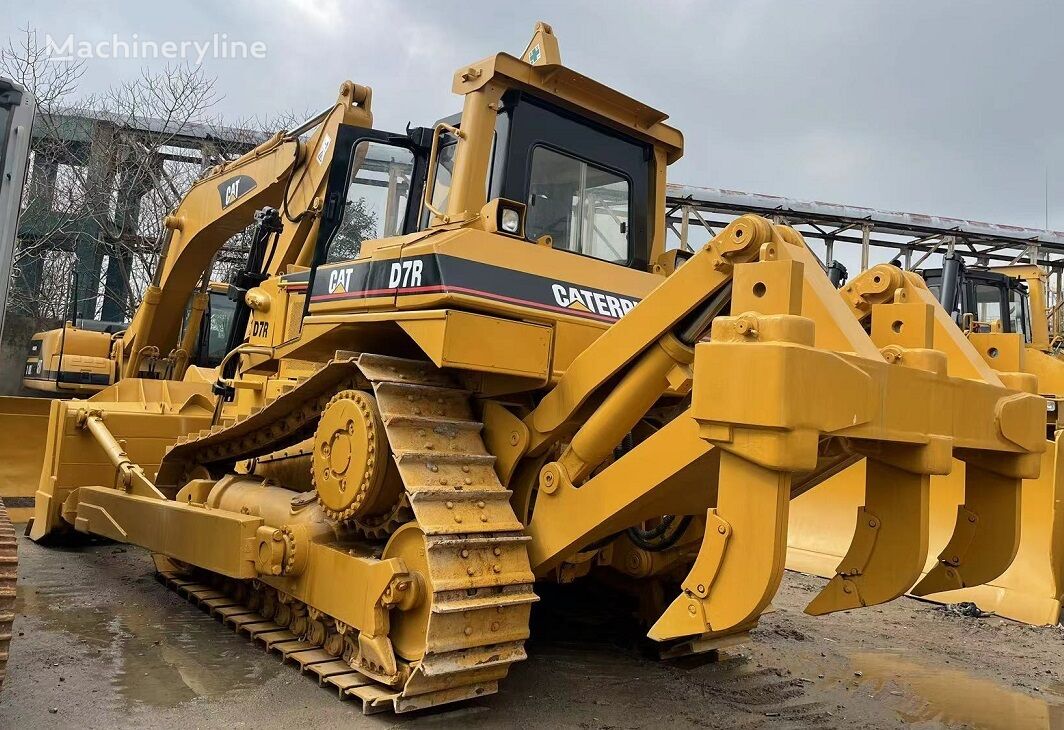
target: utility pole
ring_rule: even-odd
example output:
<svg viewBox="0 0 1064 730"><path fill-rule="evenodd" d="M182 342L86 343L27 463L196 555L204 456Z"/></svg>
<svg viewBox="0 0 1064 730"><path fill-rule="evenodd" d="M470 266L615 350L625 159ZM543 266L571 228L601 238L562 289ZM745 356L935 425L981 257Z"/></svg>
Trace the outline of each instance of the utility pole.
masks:
<svg viewBox="0 0 1064 730"><path fill-rule="evenodd" d="M28 161L35 103L31 94L21 86L13 81L0 77L0 340L2 340L8 292L12 271L21 205L21 199Z"/></svg>

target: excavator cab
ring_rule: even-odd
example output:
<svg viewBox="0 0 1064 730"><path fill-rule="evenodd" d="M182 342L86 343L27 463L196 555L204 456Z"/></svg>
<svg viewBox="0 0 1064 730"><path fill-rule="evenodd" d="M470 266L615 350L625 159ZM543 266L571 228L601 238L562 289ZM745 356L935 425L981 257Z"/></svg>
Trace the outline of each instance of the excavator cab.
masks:
<svg viewBox="0 0 1064 730"><path fill-rule="evenodd" d="M208 294L206 308L199 325L199 332L192 355L191 364L201 367L216 368L225 356L236 309L236 303L227 296L227 286L213 281L208 287Z"/></svg>
<svg viewBox="0 0 1064 730"><path fill-rule="evenodd" d="M411 233L419 229L418 211L420 207L429 150L425 141L432 131L415 127L404 133L394 133L340 124L326 190L324 210L316 247L316 263L330 263L358 258L363 241L387 238Z"/></svg>

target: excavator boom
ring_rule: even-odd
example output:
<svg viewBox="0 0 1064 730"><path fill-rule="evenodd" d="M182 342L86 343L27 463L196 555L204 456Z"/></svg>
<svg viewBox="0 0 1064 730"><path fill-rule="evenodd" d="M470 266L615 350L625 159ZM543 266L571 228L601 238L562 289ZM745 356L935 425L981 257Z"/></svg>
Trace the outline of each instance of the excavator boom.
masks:
<svg viewBox="0 0 1064 730"><path fill-rule="evenodd" d="M158 267L130 324L114 337L111 329L95 330L67 324L63 328L33 335L23 385L32 390L83 395L96 393L121 378L147 376L181 379L198 346L199 326L207 308L209 276L217 255L230 239L256 223L256 213L265 207L275 210L290 223L271 245L269 258L261 261L255 272L264 278L285 272L293 265L309 266L316 229L341 125L367 128L372 125L370 90L349 81L342 83L336 103L289 132L280 132L240 157L214 167L196 181L164 223L165 236Z"/></svg>

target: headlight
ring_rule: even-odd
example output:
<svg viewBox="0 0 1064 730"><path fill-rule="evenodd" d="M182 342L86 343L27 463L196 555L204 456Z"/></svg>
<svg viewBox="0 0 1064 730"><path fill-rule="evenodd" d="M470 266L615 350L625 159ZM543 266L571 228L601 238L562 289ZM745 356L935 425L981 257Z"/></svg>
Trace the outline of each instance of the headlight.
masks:
<svg viewBox="0 0 1064 730"><path fill-rule="evenodd" d="M1057 405L1056 401L1051 399L1047 399L1047 412L1051 413L1055 413L1057 409Z"/></svg>
<svg viewBox="0 0 1064 730"><path fill-rule="evenodd" d="M501 213L500 220L500 226L503 231L510 234L518 234L520 227L520 215L518 211L510 208L504 208Z"/></svg>

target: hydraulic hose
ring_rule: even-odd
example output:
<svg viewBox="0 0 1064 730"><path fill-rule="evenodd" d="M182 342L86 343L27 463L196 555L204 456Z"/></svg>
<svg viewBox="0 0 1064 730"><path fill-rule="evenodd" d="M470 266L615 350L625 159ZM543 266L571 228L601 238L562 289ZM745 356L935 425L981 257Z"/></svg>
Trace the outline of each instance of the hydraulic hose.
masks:
<svg viewBox="0 0 1064 730"><path fill-rule="evenodd" d="M661 552L673 547L691 524L692 516L684 516L676 523L677 515L663 515L657 525L648 529L637 527L631 527L626 530L626 536L637 546L649 552ZM634 446L634 437L630 431L614 452L615 459L619 459L632 450ZM675 524L675 529L670 530Z"/></svg>

